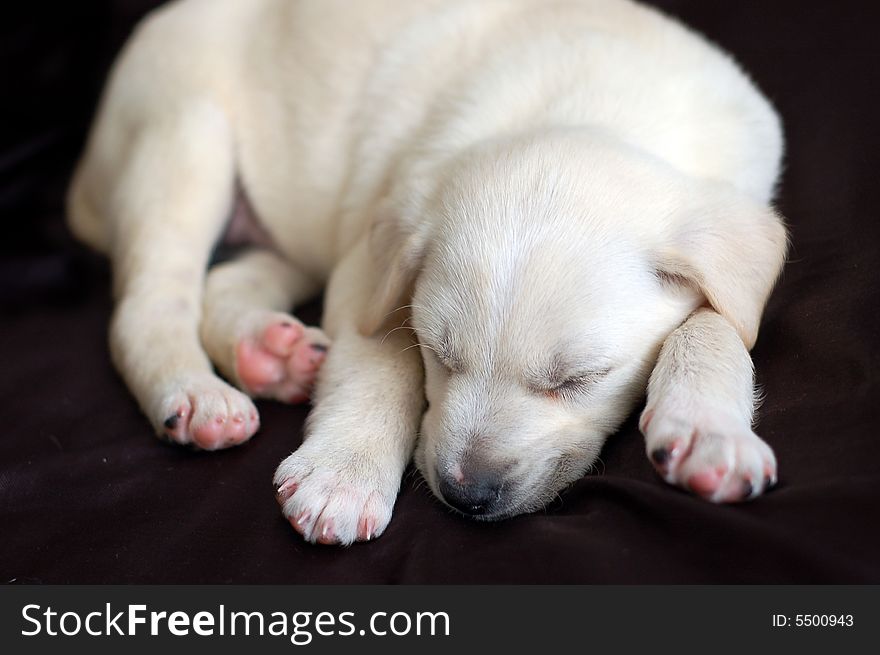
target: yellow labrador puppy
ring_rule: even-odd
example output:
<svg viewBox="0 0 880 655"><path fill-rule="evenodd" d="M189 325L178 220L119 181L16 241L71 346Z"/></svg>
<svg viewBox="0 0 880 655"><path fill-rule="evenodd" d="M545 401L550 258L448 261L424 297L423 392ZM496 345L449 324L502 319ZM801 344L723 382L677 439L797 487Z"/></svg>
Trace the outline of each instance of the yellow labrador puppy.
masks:
<svg viewBox="0 0 880 655"><path fill-rule="evenodd" d="M116 300L110 346L117 366L158 434L210 450L242 443L259 428L252 397L314 402L304 444L280 465L274 478L285 517L309 541L346 544L379 536L389 523L403 470L412 456L436 496L464 514L491 520L534 510L588 470L602 446L647 388L648 400L640 422L649 455L662 478L718 503L756 497L776 480L775 455L751 429L755 396L750 356L764 305L784 261L787 231L770 206L783 146L775 111L729 57L671 18L627 0L180 0L154 13L140 26L117 63L69 195L70 224L78 237L112 257ZM287 313L327 283L323 330L305 326ZM223 238L253 244L247 255L207 270L212 247Z"/></svg>

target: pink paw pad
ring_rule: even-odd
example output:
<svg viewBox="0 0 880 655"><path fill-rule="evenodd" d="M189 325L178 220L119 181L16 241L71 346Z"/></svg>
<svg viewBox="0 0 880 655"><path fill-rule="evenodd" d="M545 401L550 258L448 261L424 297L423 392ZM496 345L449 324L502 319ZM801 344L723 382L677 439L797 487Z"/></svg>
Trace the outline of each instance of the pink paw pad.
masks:
<svg viewBox="0 0 880 655"><path fill-rule="evenodd" d="M236 348L236 371L241 384L253 395L272 398L288 403L301 403L307 401L317 373L326 357L328 342L319 330L305 327L294 319L281 317L271 321L254 334L241 339Z"/></svg>
<svg viewBox="0 0 880 655"><path fill-rule="evenodd" d="M283 357L289 355L295 344L303 335L303 328L301 324L288 321L284 321L272 324L264 330L262 342L265 348L274 354Z"/></svg>
<svg viewBox="0 0 880 655"><path fill-rule="evenodd" d="M204 448L209 449L213 449L223 447L226 443L227 438L226 433L225 419L217 416L214 420L199 426L193 430L193 438L195 443Z"/></svg>
<svg viewBox="0 0 880 655"><path fill-rule="evenodd" d="M187 403L179 404L172 414L164 419L161 426L163 436L176 443L187 444L207 450L214 450L231 447L247 441L259 428L259 417L250 400L243 394L217 380L218 388L210 390L193 390L188 393Z"/></svg>
<svg viewBox="0 0 880 655"><path fill-rule="evenodd" d="M688 486L696 493L705 497L711 496L718 490L724 479L727 470L722 467L713 469L704 470L694 474L688 478Z"/></svg>

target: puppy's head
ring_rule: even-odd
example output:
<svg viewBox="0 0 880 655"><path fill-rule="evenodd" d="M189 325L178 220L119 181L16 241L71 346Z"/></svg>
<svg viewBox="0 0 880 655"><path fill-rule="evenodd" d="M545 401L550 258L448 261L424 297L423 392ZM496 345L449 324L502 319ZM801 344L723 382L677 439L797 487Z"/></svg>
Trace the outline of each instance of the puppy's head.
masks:
<svg viewBox="0 0 880 655"><path fill-rule="evenodd" d="M717 184L691 182L659 163L618 144L576 134L560 134L485 145L458 159L430 191L419 194L419 201L399 204L398 212L378 230L378 261L385 273L365 329L376 330L386 312L407 302L424 361L427 408L414 460L437 497L465 514L492 519L537 509L591 468L608 434L615 430L641 395L663 341L698 305L710 304L735 325L749 347L755 339L760 314L784 255L785 233L776 216Z"/></svg>

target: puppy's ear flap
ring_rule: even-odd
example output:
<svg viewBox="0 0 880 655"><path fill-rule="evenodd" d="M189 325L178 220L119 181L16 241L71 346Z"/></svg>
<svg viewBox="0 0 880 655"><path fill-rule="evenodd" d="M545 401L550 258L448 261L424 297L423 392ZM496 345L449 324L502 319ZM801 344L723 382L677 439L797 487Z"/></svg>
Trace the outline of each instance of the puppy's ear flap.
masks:
<svg viewBox="0 0 880 655"><path fill-rule="evenodd" d="M755 343L763 310L784 263L788 242L783 219L773 210L730 191L716 191L700 194L702 198L691 208L671 221L658 255L656 265L661 276L683 279L699 288L711 306L734 326L747 348L751 349Z"/></svg>
<svg viewBox="0 0 880 655"><path fill-rule="evenodd" d="M375 335L396 310L407 304L424 256L430 233L428 222L421 220L421 208L412 203L400 203L390 199L382 202L377 212L368 237L368 246L370 262L375 271L374 278L377 282L370 300L363 314L359 327L361 333L367 336Z"/></svg>

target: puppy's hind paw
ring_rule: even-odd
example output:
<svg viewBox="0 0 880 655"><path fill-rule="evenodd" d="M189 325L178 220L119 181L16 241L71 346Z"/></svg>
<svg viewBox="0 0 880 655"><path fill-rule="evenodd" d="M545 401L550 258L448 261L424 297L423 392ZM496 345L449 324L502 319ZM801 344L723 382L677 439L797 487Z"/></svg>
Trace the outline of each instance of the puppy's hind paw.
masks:
<svg viewBox="0 0 880 655"><path fill-rule="evenodd" d="M242 388L253 396L271 398L290 403L299 403L307 401L316 376L326 356L330 342L320 329L304 326L301 322L286 314L265 312L247 322L251 327L239 339L236 349L235 369Z"/></svg>
<svg viewBox="0 0 880 655"><path fill-rule="evenodd" d="M155 414L157 418L157 433L173 442L192 445L205 450L214 450L231 447L247 441L259 429L259 416L251 400L245 395L214 376L201 376L173 383L158 403L159 407Z"/></svg>

